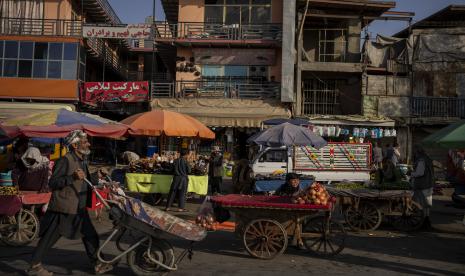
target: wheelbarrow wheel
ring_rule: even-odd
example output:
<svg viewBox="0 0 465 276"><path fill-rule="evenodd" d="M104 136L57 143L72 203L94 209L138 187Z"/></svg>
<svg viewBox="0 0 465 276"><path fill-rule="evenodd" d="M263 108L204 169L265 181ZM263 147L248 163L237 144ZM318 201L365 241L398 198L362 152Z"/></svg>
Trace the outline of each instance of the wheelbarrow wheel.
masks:
<svg viewBox="0 0 465 276"><path fill-rule="evenodd" d="M36 239L39 233L39 221L36 215L32 211L24 209L21 209L15 216L5 217L1 220L0 225L4 226L9 224L8 229L4 235L2 235L2 241L6 244L10 246L22 246L26 245L30 243Z"/></svg>
<svg viewBox="0 0 465 276"><path fill-rule="evenodd" d="M417 230L423 225L424 219L424 213L422 209L419 204L415 202L411 202L408 207L404 207L399 203L397 212L398 211L402 213L402 215L393 216L391 217L392 225L398 230L408 232ZM408 210L399 210L402 208L406 208Z"/></svg>
<svg viewBox="0 0 465 276"><path fill-rule="evenodd" d="M132 271L137 275L165 275L170 272L170 271L162 267L158 264L149 259L148 252L148 242L139 246L128 254L127 258L128 264ZM155 259L165 265L169 267L173 267L175 263L175 257L173 248L170 243L165 240L161 239L152 239L152 243L150 251L150 255Z"/></svg>
<svg viewBox="0 0 465 276"><path fill-rule="evenodd" d="M303 244L311 253L321 256L328 257L339 254L343 250L345 246L346 232L342 224L334 221L329 221L325 216L318 216L309 219L304 222L301 236Z"/></svg>
<svg viewBox="0 0 465 276"><path fill-rule="evenodd" d="M262 219L257 219L248 223L244 229L243 240L246 251L252 256L261 259L272 259L284 252L287 247L288 241L287 232L280 223L274 220Z"/></svg>
<svg viewBox="0 0 465 276"><path fill-rule="evenodd" d="M350 226L350 228L356 231L373 231L377 229L381 225L382 221L382 215L381 211L377 207L377 206L372 203L368 202L364 202L359 205L358 210L353 206L349 206L344 213L346 223Z"/></svg>

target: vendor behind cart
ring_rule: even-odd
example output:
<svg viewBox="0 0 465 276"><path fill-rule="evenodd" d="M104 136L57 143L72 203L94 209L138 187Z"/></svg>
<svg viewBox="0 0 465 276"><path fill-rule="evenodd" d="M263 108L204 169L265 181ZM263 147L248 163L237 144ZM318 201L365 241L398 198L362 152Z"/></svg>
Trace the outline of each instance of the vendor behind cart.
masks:
<svg viewBox="0 0 465 276"><path fill-rule="evenodd" d="M76 239L81 238L85 246L86 252L94 267L96 274L102 274L112 269L112 265L106 265L98 262L96 253L99 246L99 238L97 232L92 224L88 213L85 207L89 207L92 189L89 189L83 179L91 179L95 185L98 181L96 175L90 175L86 160L90 152L90 144L87 139L87 135L82 130L75 130L69 134L65 141L70 151L55 164L49 184L52 194L47 212L41 220L40 231L40 240L33 254L31 265L27 272L28 275L53 275L42 266L41 262L44 256L62 236L71 239ZM101 169L100 173L107 175L106 170Z"/></svg>
<svg viewBox="0 0 465 276"><path fill-rule="evenodd" d="M300 178L298 174L294 173L288 173L286 177L286 183L280 186L275 192L276 195L283 196L292 196L296 195L300 192L301 192L300 182Z"/></svg>

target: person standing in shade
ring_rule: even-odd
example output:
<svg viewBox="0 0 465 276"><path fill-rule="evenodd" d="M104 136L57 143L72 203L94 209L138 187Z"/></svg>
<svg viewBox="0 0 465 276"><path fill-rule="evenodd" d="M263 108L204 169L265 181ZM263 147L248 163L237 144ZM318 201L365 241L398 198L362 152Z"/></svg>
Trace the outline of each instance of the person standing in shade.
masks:
<svg viewBox="0 0 465 276"><path fill-rule="evenodd" d="M383 156L383 151L381 147L380 146L379 142L375 142L373 150L373 161L376 166L376 169L380 169L382 168Z"/></svg>
<svg viewBox="0 0 465 276"><path fill-rule="evenodd" d="M187 149L182 149L180 157L179 157L173 161L174 170L173 168L174 174L173 179L168 197L167 205L164 211L169 211L174 201L175 197L177 197L178 203L178 207L179 207L177 211L182 212L186 212L185 205L186 196L188 185L188 176L191 170L190 166L187 160L189 153Z"/></svg>
<svg viewBox="0 0 465 276"><path fill-rule="evenodd" d="M90 174L87 164L87 157L90 153L90 143L88 142L86 133L80 130L75 130L66 137L65 142L69 149L68 153L57 161L54 167L52 175L49 181L49 187L52 193L47 211L41 221L40 228L40 239L32 257L31 267L26 271L28 275L53 275L53 273L46 270L41 263L44 256L54 245L61 237L72 239L77 239L81 238L84 244L87 255L94 267L95 274L102 274L112 269L111 265L100 263L97 257L97 251L99 247L99 237L90 219L87 209L91 204L92 191L88 186L84 179L88 179L95 185L99 184L97 174ZM100 175L108 175L108 172L104 169L99 169Z"/></svg>
<svg viewBox="0 0 465 276"><path fill-rule="evenodd" d="M414 171L411 173L412 183L414 194L413 199L422 206L425 218L423 228L427 229L431 229L430 212L433 203L432 200L434 181L434 171L432 161L427 155L422 147L418 145L413 146L414 167Z"/></svg>
<svg viewBox="0 0 465 276"><path fill-rule="evenodd" d="M220 151L220 149L218 146L214 146L211 154L209 166L209 185L211 188L211 193L213 194L217 194L221 193L221 188L223 180L224 171L223 164L223 156Z"/></svg>

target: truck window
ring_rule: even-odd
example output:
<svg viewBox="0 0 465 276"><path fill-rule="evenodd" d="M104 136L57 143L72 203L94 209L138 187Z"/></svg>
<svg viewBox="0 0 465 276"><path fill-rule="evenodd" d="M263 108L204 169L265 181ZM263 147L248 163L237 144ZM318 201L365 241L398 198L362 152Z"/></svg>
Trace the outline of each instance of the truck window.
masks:
<svg viewBox="0 0 465 276"><path fill-rule="evenodd" d="M286 162L286 160L287 156L286 151L280 150L271 150L266 152L260 157L259 162Z"/></svg>

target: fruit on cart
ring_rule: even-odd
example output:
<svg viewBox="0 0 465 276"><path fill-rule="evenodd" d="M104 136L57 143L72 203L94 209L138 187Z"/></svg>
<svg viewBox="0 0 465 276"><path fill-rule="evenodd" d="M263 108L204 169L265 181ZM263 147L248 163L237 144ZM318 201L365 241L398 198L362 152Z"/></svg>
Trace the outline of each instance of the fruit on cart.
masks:
<svg viewBox="0 0 465 276"><path fill-rule="evenodd" d="M319 183L315 182L317 183L314 183L309 187L307 189L300 193L292 199L292 202L296 204L308 204L323 205L327 205L328 203L329 202L333 200L330 196L328 192L326 190L324 186Z"/></svg>
<svg viewBox="0 0 465 276"><path fill-rule="evenodd" d="M363 189L364 187L364 185L360 183L346 182L340 182L335 184L335 188L339 190L348 190Z"/></svg>
<svg viewBox="0 0 465 276"><path fill-rule="evenodd" d="M211 231L215 231L217 228L218 223L215 220L214 216L212 214L209 214L205 215L198 215L195 222L198 225L206 229Z"/></svg>

